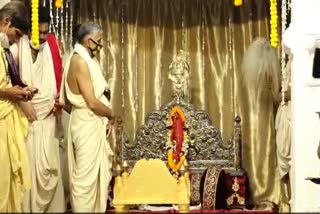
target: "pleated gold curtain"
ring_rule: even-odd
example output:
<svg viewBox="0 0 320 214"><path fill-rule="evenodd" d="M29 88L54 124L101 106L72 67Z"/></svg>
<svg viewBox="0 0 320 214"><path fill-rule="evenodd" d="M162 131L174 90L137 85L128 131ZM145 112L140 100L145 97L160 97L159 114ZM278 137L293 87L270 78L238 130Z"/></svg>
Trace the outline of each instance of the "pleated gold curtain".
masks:
<svg viewBox="0 0 320 214"><path fill-rule="evenodd" d="M104 47L100 59L105 76L111 87L112 93L112 105L116 114L122 117L127 135L131 142L139 125L144 124L144 119L150 111L159 109L161 105L172 100L172 86L168 76L168 67L180 49L188 51L188 62L190 66L189 95L189 100L196 108L208 111L216 127L220 128L225 142L230 138L233 132L234 117L239 114L242 118L243 130L243 166L249 174L250 185L253 201L257 203L268 200L279 203L281 197L278 177L276 173L276 163L274 135L273 126L267 122L273 120L273 113L260 115L255 123L261 123L262 131L253 133L248 102L247 95L243 89L240 73L241 60L248 45L258 36L268 38L269 4L267 0L244 0L241 7L233 7L233 0L81 0L74 1L78 22L95 21L102 25L104 32ZM264 154L260 152L256 153L257 150L270 152Z"/></svg>

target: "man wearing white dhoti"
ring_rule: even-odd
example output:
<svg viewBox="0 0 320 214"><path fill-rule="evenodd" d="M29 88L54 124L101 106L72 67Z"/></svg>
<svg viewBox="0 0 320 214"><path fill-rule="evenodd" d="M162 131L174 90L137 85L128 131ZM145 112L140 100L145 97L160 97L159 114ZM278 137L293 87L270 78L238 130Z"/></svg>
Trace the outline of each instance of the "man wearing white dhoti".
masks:
<svg viewBox="0 0 320 214"><path fill-rule="evenodd" d="M39 47L34 47L27 36L23 37L18 44L18 63L22 78L27 84L35 87L39 90L31 102L25 102L21 107L29 121L29 128L26 143L30 165L31 175L31 190L25 195L23 203L23 212L64 212L66 209L60 168L59 147L59 140L56 136L56 115L54 114L56 107L56 101L60 86L57 87L57 77L56 64L53 59L58 48L53 48L49 38L52 38L48 35L49 29L50 17L47 8L39 7L39 25L40 43Z"/></svg>
<svg viewBox="0 0 320 214"><path fill-rule="evenodd" d="M114 120L114 114L106 97L104 92L108 86L103 76L99 63L95 57L101 48L102 28L97 24L89 22L81 25L78 31L78 43L75 45L74 50L67 62L65 68L61 91L61 103L69 102L72 107L69 123L68 144L68 162L69 166L70 198L73 212L105 212L108 193L108 186L111 179L111 162L110 157L113 153L106 138L106 126L112 124Z"/></svg>

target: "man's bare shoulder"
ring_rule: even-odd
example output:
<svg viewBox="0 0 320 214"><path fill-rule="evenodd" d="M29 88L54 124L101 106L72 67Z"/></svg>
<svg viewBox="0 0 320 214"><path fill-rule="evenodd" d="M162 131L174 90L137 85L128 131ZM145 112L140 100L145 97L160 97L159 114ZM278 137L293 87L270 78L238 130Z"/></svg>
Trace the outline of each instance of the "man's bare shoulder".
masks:
<svg viewBox="0 0 320 214"><path fill-rule="evenodd" d="M78 54L74 54L71 59L70 65L70 69L76 71L76 73L79 73L88 72L88 66L86 61Z"/></svg>
<svg viewBox="0 0 320 214"><path fill-rule="evenodd" d="M78 65L80 66L87 65L86 61L78 54L73 54L72 59L71 57L71 61L70 63L74 65Z"/></svg>

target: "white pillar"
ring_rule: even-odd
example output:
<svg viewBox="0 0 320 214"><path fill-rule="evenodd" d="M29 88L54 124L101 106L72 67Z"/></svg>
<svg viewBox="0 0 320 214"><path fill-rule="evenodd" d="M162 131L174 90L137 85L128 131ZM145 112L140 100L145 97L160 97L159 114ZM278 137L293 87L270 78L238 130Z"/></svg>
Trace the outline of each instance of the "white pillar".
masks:
<svg viewBox="0 0 320 214"><path fill-rule="evenodd" d="M316 46L320 47L320 26L317 21L320 20L320 0L292 0L292 21L289 28L283 37L284 43L290 50L293 55L292 70L292 82L291 86L292 92L292 145L291 149L292 163L291 175L292 181L292 198L291 202L292 212L320 212L320 185L315 184L304 178L311 177L320 177L320 161L317 156L317 148L320 138L320 123L319 116L315 113L320 110L320 80L312 78L312 71L314 52Z"/></svg>

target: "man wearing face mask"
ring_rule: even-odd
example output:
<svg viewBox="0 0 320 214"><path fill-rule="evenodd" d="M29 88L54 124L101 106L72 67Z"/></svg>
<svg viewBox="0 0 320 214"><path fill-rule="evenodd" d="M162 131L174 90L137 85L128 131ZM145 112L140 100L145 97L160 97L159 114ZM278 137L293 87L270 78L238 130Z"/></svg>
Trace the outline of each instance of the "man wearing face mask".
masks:
<svg viewBox="0 0 320 214"><path fill-rule="evenodd" d="M50 17L48 8L39 6L39 46L35 47L31 40L31 35L23 37L18 44L18 64L20 71L22 80L29 85L29 84L37 88L38 92L34 97L32 101L26 102L20 105L29 121L29 128L26 143L30 165L31 177L31 190L25 194L23 205L23 212L31 213L34 212L53 212L58 213L66 211L60 166L59 147L59 140L56 134L58 115L55 114L56 104L60 90L61 76L62 75L61 58L57 44L57 40L55 40L53 35L49 34ZM60 64L57 65L58 60Z"/></svg>
<svg viewBox="0 0 320 214"><path fill-rule="evenodd" d="M65 104L69 103L72 105L69 123L68 144L68 159L69 171L70 193L70 199L73 212L105 212L108 193L107 191L109 183L112 177L111 170L111 162L110 157L112 153L106 134L106 126L113 124L114 116L111 106L104 92L108 86L102 73L101 68L96 56L102 47L102 29L98 24L90 22L84 23L79 27L77 34L78 41L75 45L73 52L67 61L60 95L61 102Z"/></svg>
<svg viewBox="0 0 320 214"><path fill-rule="evenodd" d="M23 3L14 1L6 4L0 10L0 40L1 44L0 49L0 161L1 165L0 188L0 212L22 212L21 203L24 192L30 188L30 177L28 159L25 144L25 137L27 133L28 123L25 117L18 107L18 103L24 100L33 98L31 88L26 87L21 81L18 73L14 73L16 68L14 62L7 58L11 54L8 49L10 45L18 41L23 34L29 31L29 16L27 8Z"/></svg>

